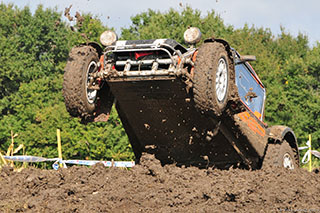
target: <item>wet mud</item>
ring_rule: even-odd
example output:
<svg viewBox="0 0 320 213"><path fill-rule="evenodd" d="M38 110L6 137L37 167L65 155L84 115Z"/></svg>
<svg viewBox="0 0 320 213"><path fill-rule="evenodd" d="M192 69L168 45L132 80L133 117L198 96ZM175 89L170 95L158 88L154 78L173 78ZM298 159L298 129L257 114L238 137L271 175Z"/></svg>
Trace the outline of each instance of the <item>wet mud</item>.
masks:
<svg viewBox="0 0 320 213"><path fill-rule="evenodd" d="M268 212L300 211L309 212L320 212L320 195L319 172L310 173L301 169L294 171L268 167L262 170L253 171L237 169L222 170L212 169L201 169L194 167L181 168L174 165L161 166L160 162L151 155L142 155L140 164L131 169L106 168L101 165L96 165L90 168L76 166L56 171L30 168L17 172L10 168L3 168L0 172L0 212L140 212Z"/></svg>

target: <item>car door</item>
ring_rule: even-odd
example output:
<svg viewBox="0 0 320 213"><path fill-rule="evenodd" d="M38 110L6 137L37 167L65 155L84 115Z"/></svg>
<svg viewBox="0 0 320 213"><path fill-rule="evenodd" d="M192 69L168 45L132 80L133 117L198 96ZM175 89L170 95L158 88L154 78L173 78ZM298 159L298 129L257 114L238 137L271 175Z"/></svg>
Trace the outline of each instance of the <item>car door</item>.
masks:
<svg viewBox="0 0 320 213"><path fill-rule="evenodd" d="M256 117L262 121L263 117L264 110L265 94L265 89L263 85L260 81L251 67L248 63L244 62L245 63L240 63L235 66L236 74L236 84L238 88L238 92L241 100L253 113Z"/></svg>

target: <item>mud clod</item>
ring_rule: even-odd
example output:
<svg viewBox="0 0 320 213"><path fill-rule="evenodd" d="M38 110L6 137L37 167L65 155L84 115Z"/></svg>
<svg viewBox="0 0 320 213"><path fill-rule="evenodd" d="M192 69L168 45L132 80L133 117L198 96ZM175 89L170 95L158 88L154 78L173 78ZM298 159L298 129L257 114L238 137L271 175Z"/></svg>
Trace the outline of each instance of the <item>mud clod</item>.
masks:
<svg viewBox="0 0 320 213"><path fill-rule="evenodd" d="M150 125L148 124L144 124L145 129L149 130L150 129Z"/></svg>
<svg viewBox="0 0 320 213"><path fill-rule="evenodd" d="M77 20L77 25L79 28L82 27L84 21L84 17L82 16L80 16L82 15L78 12L77 11L75 16Z"/></svg>
<svg viewBox="0 0 320 213"><path fill-rule="evenodd" d="M70 14L70 12L72 5L68 6L70 7L65 8L64 15L69 21L73 21L73 18Z"/></svg>

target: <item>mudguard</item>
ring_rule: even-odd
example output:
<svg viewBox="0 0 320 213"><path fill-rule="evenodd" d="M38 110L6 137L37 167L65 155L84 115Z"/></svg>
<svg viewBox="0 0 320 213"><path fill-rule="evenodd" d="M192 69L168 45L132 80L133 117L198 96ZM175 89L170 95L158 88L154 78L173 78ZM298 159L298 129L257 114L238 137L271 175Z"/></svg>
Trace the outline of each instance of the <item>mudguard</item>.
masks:
<svg viewBox="0 0 320 213"><path fill-rule="evenodd" d="M267 132L269 132L269 140L270 138L273 143L282 143L285 139L289 144L293 149L294 149L297 154L298 152L298 146L296 137L292 129L286 126L278 125L274 125L276 126L272 126L267 129ZM296 156L299 161L299 155L296 155Z"/></svg>
<svg viewBox="0 0 320 213"><path fill-rule="evenodd" d="M95 42L91 42L87 43L83 43L82 45L91 46L96 49L100 57L102 55L103 51L103 50L99 43Z"/></svg>
<svg viewBox="0 0 320 213"><path fill-rule="evenodd" d="M209 39L204 40L204 43L211 42L217 42L221 43L225 46L228 51L232 48L231 47L230 45L226 40L222 39L209 38Z"/></svg>

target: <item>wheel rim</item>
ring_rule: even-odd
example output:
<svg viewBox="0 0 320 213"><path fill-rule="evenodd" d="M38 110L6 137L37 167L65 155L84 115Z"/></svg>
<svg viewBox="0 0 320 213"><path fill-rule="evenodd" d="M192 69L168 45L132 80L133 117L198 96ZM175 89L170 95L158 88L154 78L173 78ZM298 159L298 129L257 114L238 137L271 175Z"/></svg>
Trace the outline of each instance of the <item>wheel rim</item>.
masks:
<svg viewBox="0 0 320 213"><path fill-rule="evenodd" d="M290 154L286 153L283 157L283 164L284 168L290 169L294 169L294 165L292 157L291 158Z"/></svg>
<svg viewBox="0 0 320 213"><path fill-rule="evenodd" d="M91 61L89 65L87 70L86 81L86 94L87 100L90 104L94 103L97 97L97 90L92 89L88 89L89 84L93 79L94 78L90 75L95 72L97 68L97 63L95 61ZM96 83L94 82L93 81L92 86L95 86Z"/></svg>
<svg viewBox="0 0 320 213"><path fill-rule="evenodd" d="M227 93L228 77L228 73L226 60L224 58L220 58L220 61L219 59L216 75L216 95L219 102L223 102L223 101L225 98Z"/></svg>

